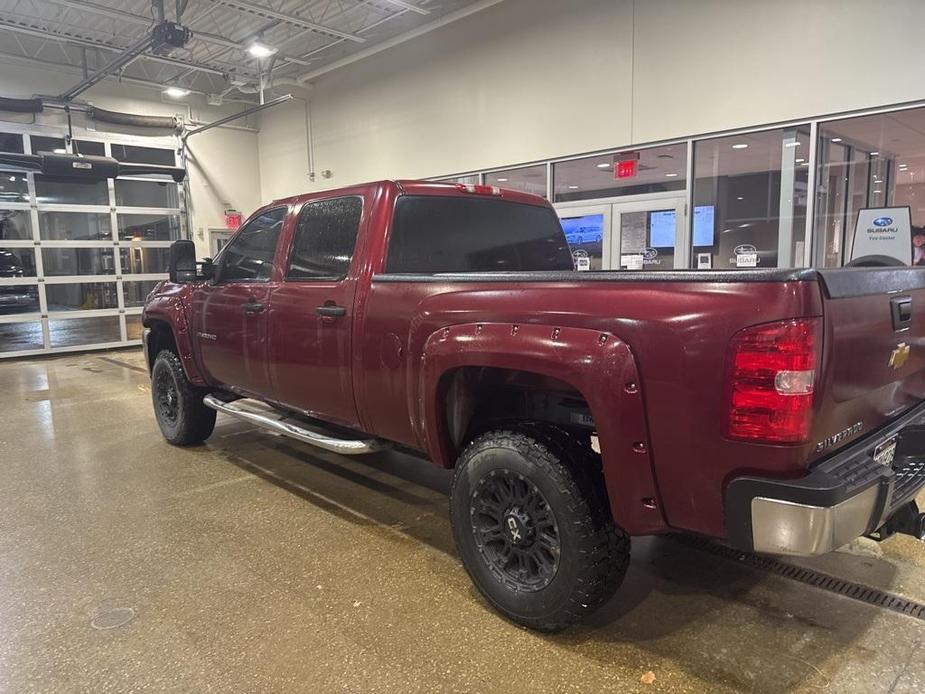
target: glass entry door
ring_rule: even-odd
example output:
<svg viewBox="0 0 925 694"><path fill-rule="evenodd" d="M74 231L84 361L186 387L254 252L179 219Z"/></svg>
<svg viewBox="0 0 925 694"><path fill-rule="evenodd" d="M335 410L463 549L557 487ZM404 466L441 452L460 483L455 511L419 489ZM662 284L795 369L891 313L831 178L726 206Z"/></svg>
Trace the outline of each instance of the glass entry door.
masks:
<svg viewBox="0 0 925 694"><path fill-rule="evenodd" d="M686 245L682 237L687 227L685 198L681 196L660 196L594 205L556 205L557 209L578 270L667 270L687 268L689 260L685 251Z"/></svg>

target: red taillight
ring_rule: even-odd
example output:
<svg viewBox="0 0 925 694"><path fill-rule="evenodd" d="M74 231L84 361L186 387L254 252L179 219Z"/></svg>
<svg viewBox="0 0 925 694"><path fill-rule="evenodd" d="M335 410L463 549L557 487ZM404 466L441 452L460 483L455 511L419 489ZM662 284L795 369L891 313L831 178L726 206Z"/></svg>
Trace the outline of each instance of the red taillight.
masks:
<svg viewBox="0 0 925 694"><path fill-rule="evenodd" d="M809 438L815 377L818 357L819 319L795 319L751 327L737 333L732 337L727 365L727 410L726 435L731 438L765 443L802 443Z"/></svg>
<svg viewBox="0 0 925 694"><path fill-rule="evenodd" d="M501 195L501 189L495 186L480 184L457 184L456 188L462 192L472 194L499 196Z"/></svg>

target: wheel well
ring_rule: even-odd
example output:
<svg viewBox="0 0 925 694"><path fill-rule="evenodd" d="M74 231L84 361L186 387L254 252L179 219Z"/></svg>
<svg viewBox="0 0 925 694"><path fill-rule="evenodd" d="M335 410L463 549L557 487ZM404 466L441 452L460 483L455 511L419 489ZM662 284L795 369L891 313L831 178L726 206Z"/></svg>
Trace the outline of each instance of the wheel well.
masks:
<svg viewBox="0 0 925 694"><path fill-rule="evenodd" d="M480 433L505 423L528 421L553 423L583 437L589 437L596 431L590 408L583 395L568 383L539 373L501 368L483 367L462 367L445 374L441 381L446 431L454 461L467 441Z"/></svg>
<svg viewBox="0 0 925 694"><path fill-rule="evenodd" d="M173 352L179 356L179 352L176 343L171 327L166 323L162 321L154 321L147 325L152 331L148 338L148 349L147 356L149 373L153 368L154 361L159 353L165 349Z"/></svg>

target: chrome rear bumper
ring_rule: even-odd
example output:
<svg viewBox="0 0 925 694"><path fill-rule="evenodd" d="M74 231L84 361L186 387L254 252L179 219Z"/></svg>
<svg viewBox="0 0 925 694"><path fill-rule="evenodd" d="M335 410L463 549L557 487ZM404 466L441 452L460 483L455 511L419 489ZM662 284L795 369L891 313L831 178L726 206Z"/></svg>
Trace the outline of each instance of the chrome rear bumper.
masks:
<svg viewBox="0 0 925 694"><path fill-rule="evenodd" d="M873 486L860 493L833 506L816 506L763 497L754 498L751 505L752 525L752 549L757 552L786 555L816 555L826 553L844 545L867 532L878 503L878 486Z"/></svg>
<svg viewBox="0 0 925 694"><path fill-rule="evenodd" d="M726 539L739 548L768 554L807 556L827 553L850 542L857 537L875 532L901 507L911 501L925 484L925 447L922 443L922 426L925 422L924 402L888 426L864 438L811 467L807 476L798 479L780 480L752 477L740 477L731 481L726 490ZM874 450L892 439L898 440L893 464L883 464L874 459Z"/></svg>

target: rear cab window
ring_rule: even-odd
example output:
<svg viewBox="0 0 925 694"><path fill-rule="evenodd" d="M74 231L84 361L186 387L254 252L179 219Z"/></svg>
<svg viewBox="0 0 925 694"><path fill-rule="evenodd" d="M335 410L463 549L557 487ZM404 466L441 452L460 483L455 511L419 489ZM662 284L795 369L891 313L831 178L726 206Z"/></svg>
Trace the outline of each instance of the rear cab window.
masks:
<svg viewBox="0 0 925 694"><path fill-rule="evenodd" d="M551 208L496 199L405 195L396 202L388 247L386 273L421 274L466 272L503 272L570 271L574 269L571 254L558 218Z"/></svg>
<svg viewBox="0 0 925 694"><path fill-rule="evenodd" d="M306 203L300 212L285 278L290 281L339 280L345 278L353 257L363 208L363 199L359 195L328 199Z"/></svg>

